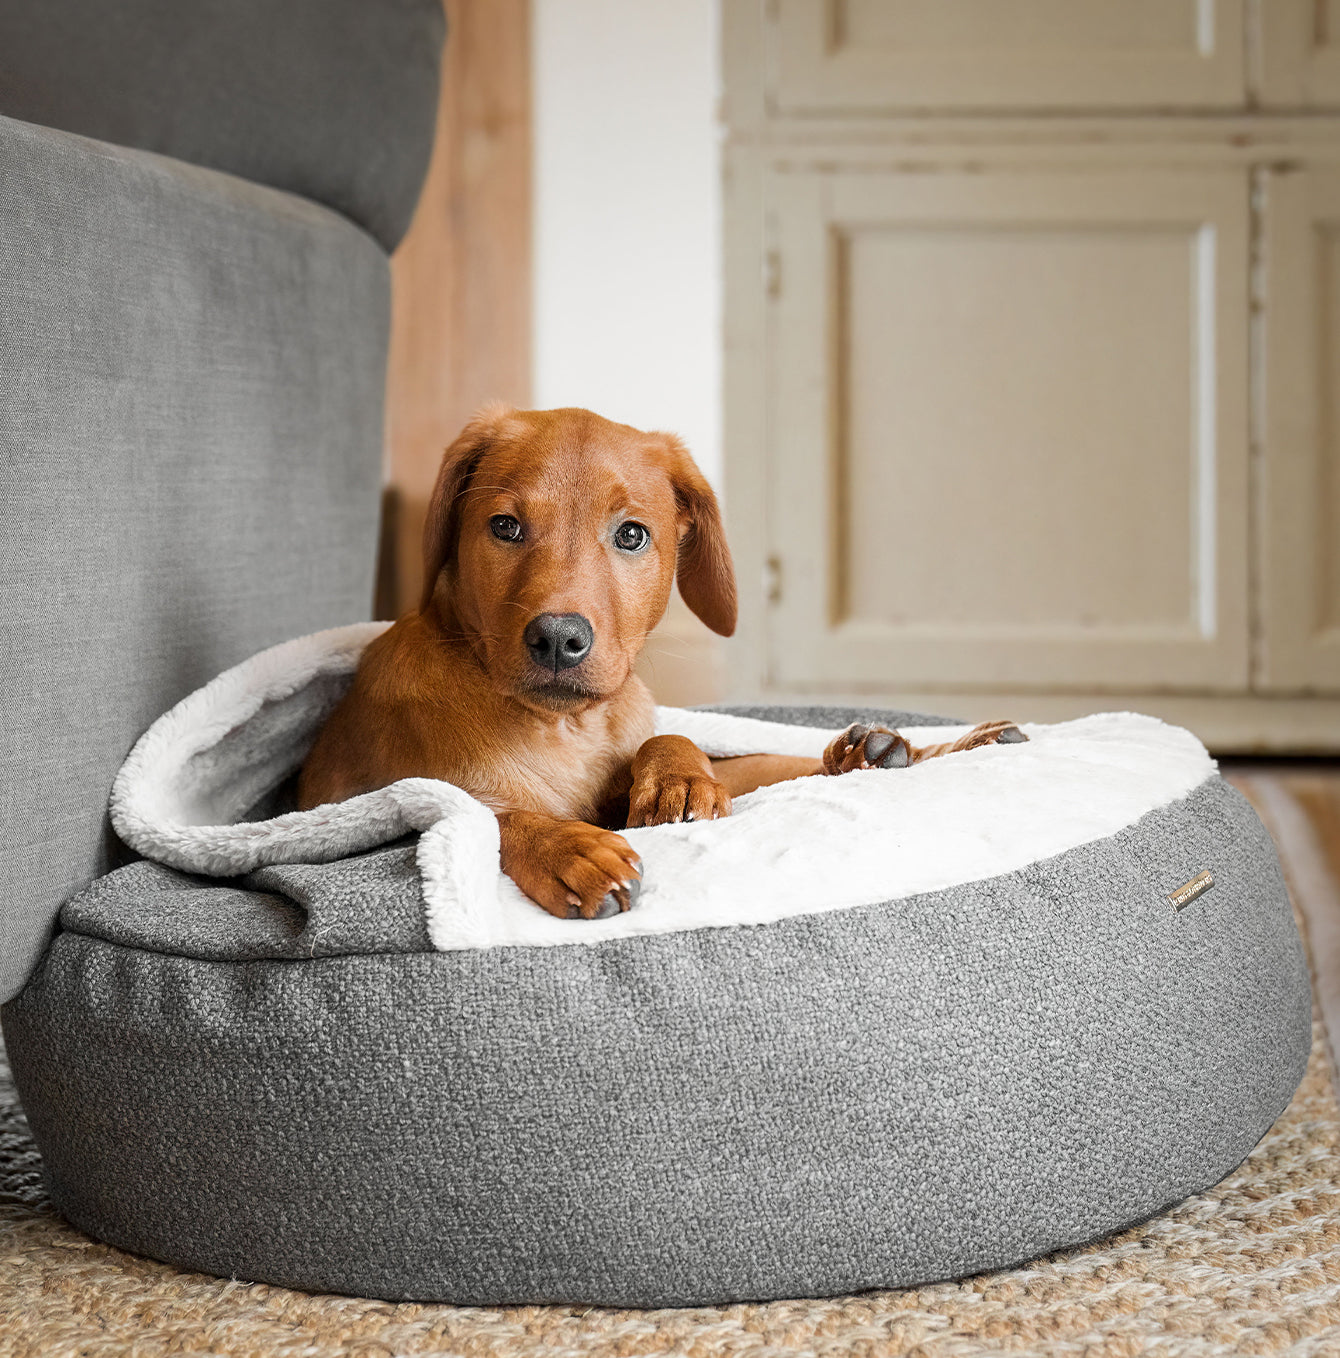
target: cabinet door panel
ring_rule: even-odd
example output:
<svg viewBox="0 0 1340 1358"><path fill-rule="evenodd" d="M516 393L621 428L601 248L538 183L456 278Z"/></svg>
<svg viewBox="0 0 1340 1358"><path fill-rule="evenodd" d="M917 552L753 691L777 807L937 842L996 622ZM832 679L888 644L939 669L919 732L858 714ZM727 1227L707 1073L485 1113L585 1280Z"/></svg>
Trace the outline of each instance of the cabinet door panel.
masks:
<svg viewBox="0 0 1340 1358"><path fill-rule="evenodd" d="M1340 169L1316 169L1274 174L1268 184L1266 246L1264 503L1262 604L1264 651L1259 686L1273 691L1340 691Z"/></svg>
<svg viewBox="0 0 1340 1358"><path fill-rule="evenodd" d="M772 309L771 552L780 570L778 597L770 612L769 665L772 682L809 688L903 684L1081 684L1112 688L1242 688L1247 672L1245 545L1247 184L1242 172L1000 172L973 173L776 173L773 183L781 283Z"/></svg>
<svg viewBox="0 0 1340 1358"><path fill-rule="evenodd" d="M1262 100L1268 107L1340 108L1340 0L1271 0L1261 6L1261 40Z"/></svg>
<svg viewBox="0 0 1340 1358"><path fill-rule="evenodd" d="M1245 98L1242 0L1001 0L779 0L772 27L775 56L773 95L777 108L791 113L884 112L917 109L1216 107L1240 105Z"/></svg>

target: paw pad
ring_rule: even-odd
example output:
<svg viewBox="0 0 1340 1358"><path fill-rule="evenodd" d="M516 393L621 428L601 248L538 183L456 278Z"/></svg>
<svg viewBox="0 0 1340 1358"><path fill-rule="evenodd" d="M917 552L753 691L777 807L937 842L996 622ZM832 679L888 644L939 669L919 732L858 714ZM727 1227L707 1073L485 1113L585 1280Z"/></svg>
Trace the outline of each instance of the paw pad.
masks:
<svg viewBox="0 0 1340 1358"><path fill-rule="evenodd" d="M906 767L910 761L910 748L906 740L896 733L876 730L868 735L864 743L864 752L867 763L873 767L888 769Z"/></svg>
<svg viewBox="0 0 1340 1358"><path fill-rule="evenodd" d="M865 769L890 769L906 767L912 762L912 750L905 738L898 733L882 727L854 723L830 744L824 755L823 763L824 771L830 775Z"/></svg>

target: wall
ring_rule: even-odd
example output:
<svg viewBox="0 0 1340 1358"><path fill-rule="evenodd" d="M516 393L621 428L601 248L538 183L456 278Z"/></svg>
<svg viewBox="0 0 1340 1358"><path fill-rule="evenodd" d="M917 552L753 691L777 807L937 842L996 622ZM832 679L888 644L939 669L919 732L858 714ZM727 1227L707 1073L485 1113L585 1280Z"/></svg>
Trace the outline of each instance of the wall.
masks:
<svg viewBox="0 0 1340 1358"><path fill-rule="evenodd" d="M580 405L636 426L669 429L686 439L701 468L721 487L720 184L718 121L718 17L716 0L533 0L534 400L538 406Z"/></svg>

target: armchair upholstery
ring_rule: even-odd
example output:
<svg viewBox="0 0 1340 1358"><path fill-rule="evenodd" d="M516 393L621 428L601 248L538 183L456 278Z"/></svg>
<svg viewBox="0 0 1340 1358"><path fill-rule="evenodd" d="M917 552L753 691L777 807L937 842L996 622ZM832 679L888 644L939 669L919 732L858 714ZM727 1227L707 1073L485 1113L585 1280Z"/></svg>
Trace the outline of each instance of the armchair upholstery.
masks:
<svg viewBox="0 0 1340 1358"><path fill-rule="evenodd" d="M375 551L388 309L387 247L403 229L423 167L437 93L420 78L436 66L442 23L436 0L359 0L355 3L92 4L92 0L39 0L0 7L0 109L60 116L52 86L70 80L79 62L56 65L50 43L17 41L25 15L188 12L258 24L280 9L327 17L323 41L288 51L296 85L313 96L290 127L271 107L266 131L271 152L284 142L291 175L253 161L256 108L241 111L232 144L212 124L228 115L221 73L206 114L155 105L158 117L120 124L112 114L68 119L105 134L152 127L154 143L188 154L198 113L200 160L255 170L281 189L146 151L0 116L0 827L0 1001L18 991L41 952L61 901L115 861L104 809L111 780L133 741L157 714L224 667L281 638L369 616ZM416 75L402 92L388 79L382 111L348 147L335 144L361 95L350 75L369 29L355 11L375 13L399 38ZM329 160L307 133L327 115ZM244 106L254 90L241 70L235 84ZM321 191L329 206L285 190ZM376 174L358 161L363 152L383 165ZM97 106L84 89L80 109Z"/></svg>
<svg viewBox="0 0 1340 1358"><path fill-rule="evenodd" d="M337 209L392 250L407 229L431 151L444 20L439 0L84 0L6 0L0 7L0 112L26 121L164 154L296 193Z"/></svg>

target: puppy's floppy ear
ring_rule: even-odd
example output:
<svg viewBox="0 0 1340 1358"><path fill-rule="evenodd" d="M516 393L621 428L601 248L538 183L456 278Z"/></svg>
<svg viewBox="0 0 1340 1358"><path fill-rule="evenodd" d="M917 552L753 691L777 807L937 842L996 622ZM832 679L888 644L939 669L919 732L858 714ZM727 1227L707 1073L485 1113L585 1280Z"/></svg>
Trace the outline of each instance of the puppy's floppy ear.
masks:
<svg viewBox="0 0 1340 1358"><path fill-rule="evenodd" d="M497 434L504 419L512 413L512 408L501 402L484 407L475 414L444 453L426 516L423 539L423 587L418 611L426 612L431 602L439 574L454 554L459 531L460 500L481 458Z"/></svg>
<svg viewBox="0 0 1340 1358"><path fill-rule="evenodd" d="M712 630L725 637L734 634L737 616L737 594L735 576L717 499L709 483L694 463L683 443L674 435L663 435L669 455L669 469L682 527L677 556L677 577L680 594L691 610Z"/></svg>

